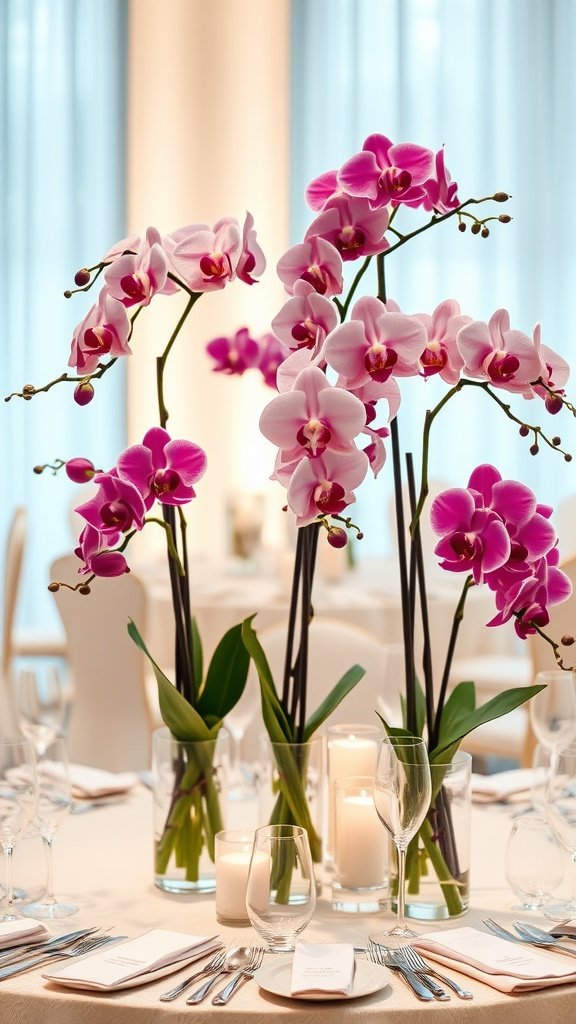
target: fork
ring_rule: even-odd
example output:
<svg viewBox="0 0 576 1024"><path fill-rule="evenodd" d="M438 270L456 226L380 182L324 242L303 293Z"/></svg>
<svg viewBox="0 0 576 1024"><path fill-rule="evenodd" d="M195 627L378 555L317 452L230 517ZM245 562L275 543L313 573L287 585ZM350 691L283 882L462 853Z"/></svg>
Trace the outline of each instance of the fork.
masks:
<svg viewBox="0 0 576 1024"><path fill-rule="evenodd" d="M27 959L30 954L44 952L67 947L99 930L96 926L78 930L68 933L59 935L47 940L46 937L42 940L6 948L0 951L0 968L21 960Z"/></svg>
<svg viewBox="0 0 576 1024"><path fill-rule="evenodd" d="M211 1000L212 1004L216 1006L221 1006L227 1004L236 990L244 980L249 980L253 978L256 971L261 967L265 950L263 947L257 947L252 950L251 959L245 968L238 972L236 976Z"/></svg>
<svg viewBox="0 0 576 1024"><path fill-rule="evenodd" d="M409 965L418 973L431 975L444 983L449 987L462 999L469 1000L473 998L473 993L467 990L462 989L459 984L449 977L444 975L433 968L423 958L412 946L405 946L399 948L398 952L402 954Z"/></svg>
<svg viewBox="0 0 576 1024"><path fill-rule="evenodd" d="M385 966L399 973L416 997L423 1001L433 1001L434 997L429 989L426 987L418 974L408 968L402 966L393 960L388 949L380 946L369 939L367 952L369 958L372 962L381 966Z"/></svg>
<svg viewBox="0 0 576 1024"><path fill-rule="evenodd" d="M195 980L217 972L225 961L226 950L220 950L207 962L201 970L186 978L176 986L166 992L159 997L160 1001L168 1002L174 1000L188 988Z"/></svg>
<svg viewBox="0 0 576 1024"><path fill-rule="evenodd" d="M576 950L559 943L557 939L543 930L527 922L516 921L512 924L519 936L533 943L543 947L548 947L554 951L561 951L571 955L576 956Z"/></svg>
<svg viewBox="0 0 576 1024"><path fill-rule="evenodd" d="M0 980L7 978L54 960L78 957L108 944L116 943L127 938L126 936L99 935L88 938L76 943L65 950L61 948L57 950L49 951L0 969Z"/></svg>
<svg viewBox="0 0 576 1024"><path fill-rule="evenodd" d="M492 918L486 918L483 922L493 934L509 941L524 944L528 943L536 946L540 948L550 947L554 951L564 952L572 956L576 956L576 951L556 942L545 941L534 938L521 937L520 934L515 935L496 923Z"/></svg>

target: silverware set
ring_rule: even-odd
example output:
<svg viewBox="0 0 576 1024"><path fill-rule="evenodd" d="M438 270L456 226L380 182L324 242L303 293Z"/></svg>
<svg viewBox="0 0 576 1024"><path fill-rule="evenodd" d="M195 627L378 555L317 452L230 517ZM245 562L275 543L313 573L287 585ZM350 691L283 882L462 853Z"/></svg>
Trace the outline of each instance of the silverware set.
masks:
<svg viewBox="0 0 576 1024"><path fill-rule="evenodd" d="M429 1002L435 999L439 1001L450 1001L450 994L437 982L441 981L446 985L461 999L468 1000L473 999L473 993L462 988L457 982L445 975L441 974L428 964L420 954L410 946L404 946L392 949L376 943L369 941L367 955L372 962L385 966L399 974L418 999Z"/></svg>
<svg viewBox="0 0 576 1024"><path fill-rule="evenodd" d="M186 1005L196 1005L201 1002L224 975L236 972L231 981L211 1000L214 1006L226 1005L243 982L252 978L262 963L265 950L261 947L233 947L226 951L219 951L201 970L186 978L176 986L161 995L159 1001L168 1002L177 998L187 990L193 982L203 977L207 979L186 1001Z"/></svg>
<svg viewBox="0 0 576 1024"><path fill-rule="evenodd" d="M512 942L531 944L541 948L548 948L555 952L564 953L571 956L576 956L576 948L563 945L556 937L531 923L519 921L512 922L516 934L503 927L491 918L487 918L482 922L494 935Z"/></svg>
<svg viewBox="0 0 576 1024"><path fill-rule="evenodd" d="M118 936L105 933L99 935L93 934L97 929L89 929L82 932L71 933L67 936L33 946L20 947L19 952L14 952L0 956L0 981L55 960L82 956L104 946L124 940L127 936Z"/></svg>

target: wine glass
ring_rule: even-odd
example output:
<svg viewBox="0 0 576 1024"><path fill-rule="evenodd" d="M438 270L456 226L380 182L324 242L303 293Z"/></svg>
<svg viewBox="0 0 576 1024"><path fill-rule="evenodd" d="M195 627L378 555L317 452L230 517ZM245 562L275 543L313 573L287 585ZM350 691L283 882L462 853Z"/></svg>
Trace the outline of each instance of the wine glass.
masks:
<svg viewBox="0 0 576 1024"><path fill-rule="evenodd" d="M63 688L57 667L50 663L42 669L23 668L19 674L17 685L17 709L20 729L24 736L31 741L38 756L42 757L47 747L58 735L64 724L66 705Z"/></svg>
<svg viewBox="0 0 576 1024"><path fill-rule="evenodd" d="M546 793L546 817L555 835L568 852L572 863L572 892L568 900L557 900L547 903L544 908L544 915L552 920L565 921L576 917L576 742L554 751L550 775Z"/></svg>
<svg viewBox="0 0 576 1024"><path fill-rule="evenodd" d="M514 822L506 847L505 872L508 883L521 902L512 906L513 910L540 911L550 898L550 894L562 881L565 871L565 854L556 837L542 814L530 814L518 817Z"/></svg>
<svg viewBox="0 0 576 1024"><path fill-rule="evenodd" d="M529 703L529 711L532 728L538 741L550 750L565 746L576 739L576 681L574 673L560 670L538 672L535 679L535 685L544 685L544 689L534 696Z"/></svg>
<svg viewBox="0 0 576 1024"><path fill-rule="evenodd" d="M396 847L398 856L398 878L397 919L395 928L370 935L372 942L390 946L390 939L405 941L414 938L417 934L407 926L405 919L405 882L406 850L411 839L415 836L429 809L431 797L431 776L426 745L420 737L402 736L392 738L388 737L381 741L373 788L373 799L379 818L391 837Z"/></svg>
<svg viewBox="0 0 576 1024"><path fill-rule="evenodd" d="M46 856L47 872L46 894L40 899L26 904L22 909L22 914L30 917L42 919L54 919L66 917L78 911L79 907L72 903L59 901L54 894L52 845L55 833L70 811L72 801L70 780L67 755L64 742L61 738L57 738L46 747L43 754L37 761L38 787L38 801L34 824L41 837Z"/></svg>
<svg viewBox="0 0 576 1024"><path fill-rule="evenodd" d="M15 911L13 906L15 897L13 885L12 856L17 840L22 836L35 813L37 801L37 779L33 746L28 739L0 738L0 838L5 858L5 896L2 902L7 906L0 918L1 922L20 919L21 915Z"/></svg>
<svg viewBox="0 0 576 1024"><path fill-rule="evenodd" d="M251 671L247 678L245 688L241 698L225 717L224 724L232 739L232 755L228 783L228 799L233 800L245 799L253 795L255 781L253 772L251 776L246 765L242 762L242 744L247 730L255 716L259 705L259 684Z"/></svg>
<svg viewBox="0 0 576 1024"><path fill-rule="evenodd" d="M248 875L246 894L246 909L252 925L266 941L270 952L290 952L294 950L297 937L305 929L313 914L316 903L316 884L307 831L298 825L276 824L259 827L255 833Z"/></svg>

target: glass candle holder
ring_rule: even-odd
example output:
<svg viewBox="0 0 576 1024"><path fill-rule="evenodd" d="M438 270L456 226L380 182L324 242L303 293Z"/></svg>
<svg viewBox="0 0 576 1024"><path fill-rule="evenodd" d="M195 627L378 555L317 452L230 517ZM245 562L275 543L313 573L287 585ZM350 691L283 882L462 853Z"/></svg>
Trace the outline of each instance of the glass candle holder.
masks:
<svg viewBox="0 0 576 1024"><path fill-rule="evenodd" d="M328 809L328 835L326 855L327 862L333 861L334 841L335 794L334 786L337 779L358 776L374 776L378 754L379 743L382 737L382 728L377 725L346 723L328 727L327 734Z"/></svg>
<svg viewBox="0 0 576 1024"><path fill-rule="evenodd" d="M227 925L249 924L249 920L246 908L246 888L255 832L236 830L223 830L215 835L216 915L218 922Z"/></svg>
<svg viewBox="0 0 576 1024"><path fill-rule="evenodd" d="M382 910L386 902L387 850L386 834L377 815L372 794L374 776L356 776L338 779L334 785L334 877L332 887L332 906L336 911L368 913Z"/></svg>

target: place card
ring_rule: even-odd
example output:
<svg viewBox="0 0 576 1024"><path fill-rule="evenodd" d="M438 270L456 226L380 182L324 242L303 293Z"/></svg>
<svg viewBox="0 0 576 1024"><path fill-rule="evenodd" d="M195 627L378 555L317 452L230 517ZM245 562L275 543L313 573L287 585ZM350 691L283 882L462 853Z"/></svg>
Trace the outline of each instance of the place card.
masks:
<svg viewBox="0 0 576 1024"><path fill-rule="evenodd" d="M61 969L44 973L42 977L59 984L105 990L111 990L140 980L143 985L154 974L167 973L171 966L198 959L207 955L220 945L219 936L195 936L184 933L158 929L152 929L136 938L98 950L76 962L72 962Z"/></svg>
<svg viewBox="0 0 576 1024"><path fill-rule="evenodd" d="M427 957L476 979L502 992L511 993L530 991L576 981L576 965L565 956L553 952L515 943L470 927L463 927L446 931L431 932L419 936L413 943L416 949Z"/></svg>
<svg viewBox="0 0 576 1024"><path fill-rule="evenodd" d="M354 974L354 953L352 945L342 943L336 944L317 944L300 942L296 944L293 958L290 989L291 995L299 995L309 992L330 992L347 995L351 992Z"/></svg>

